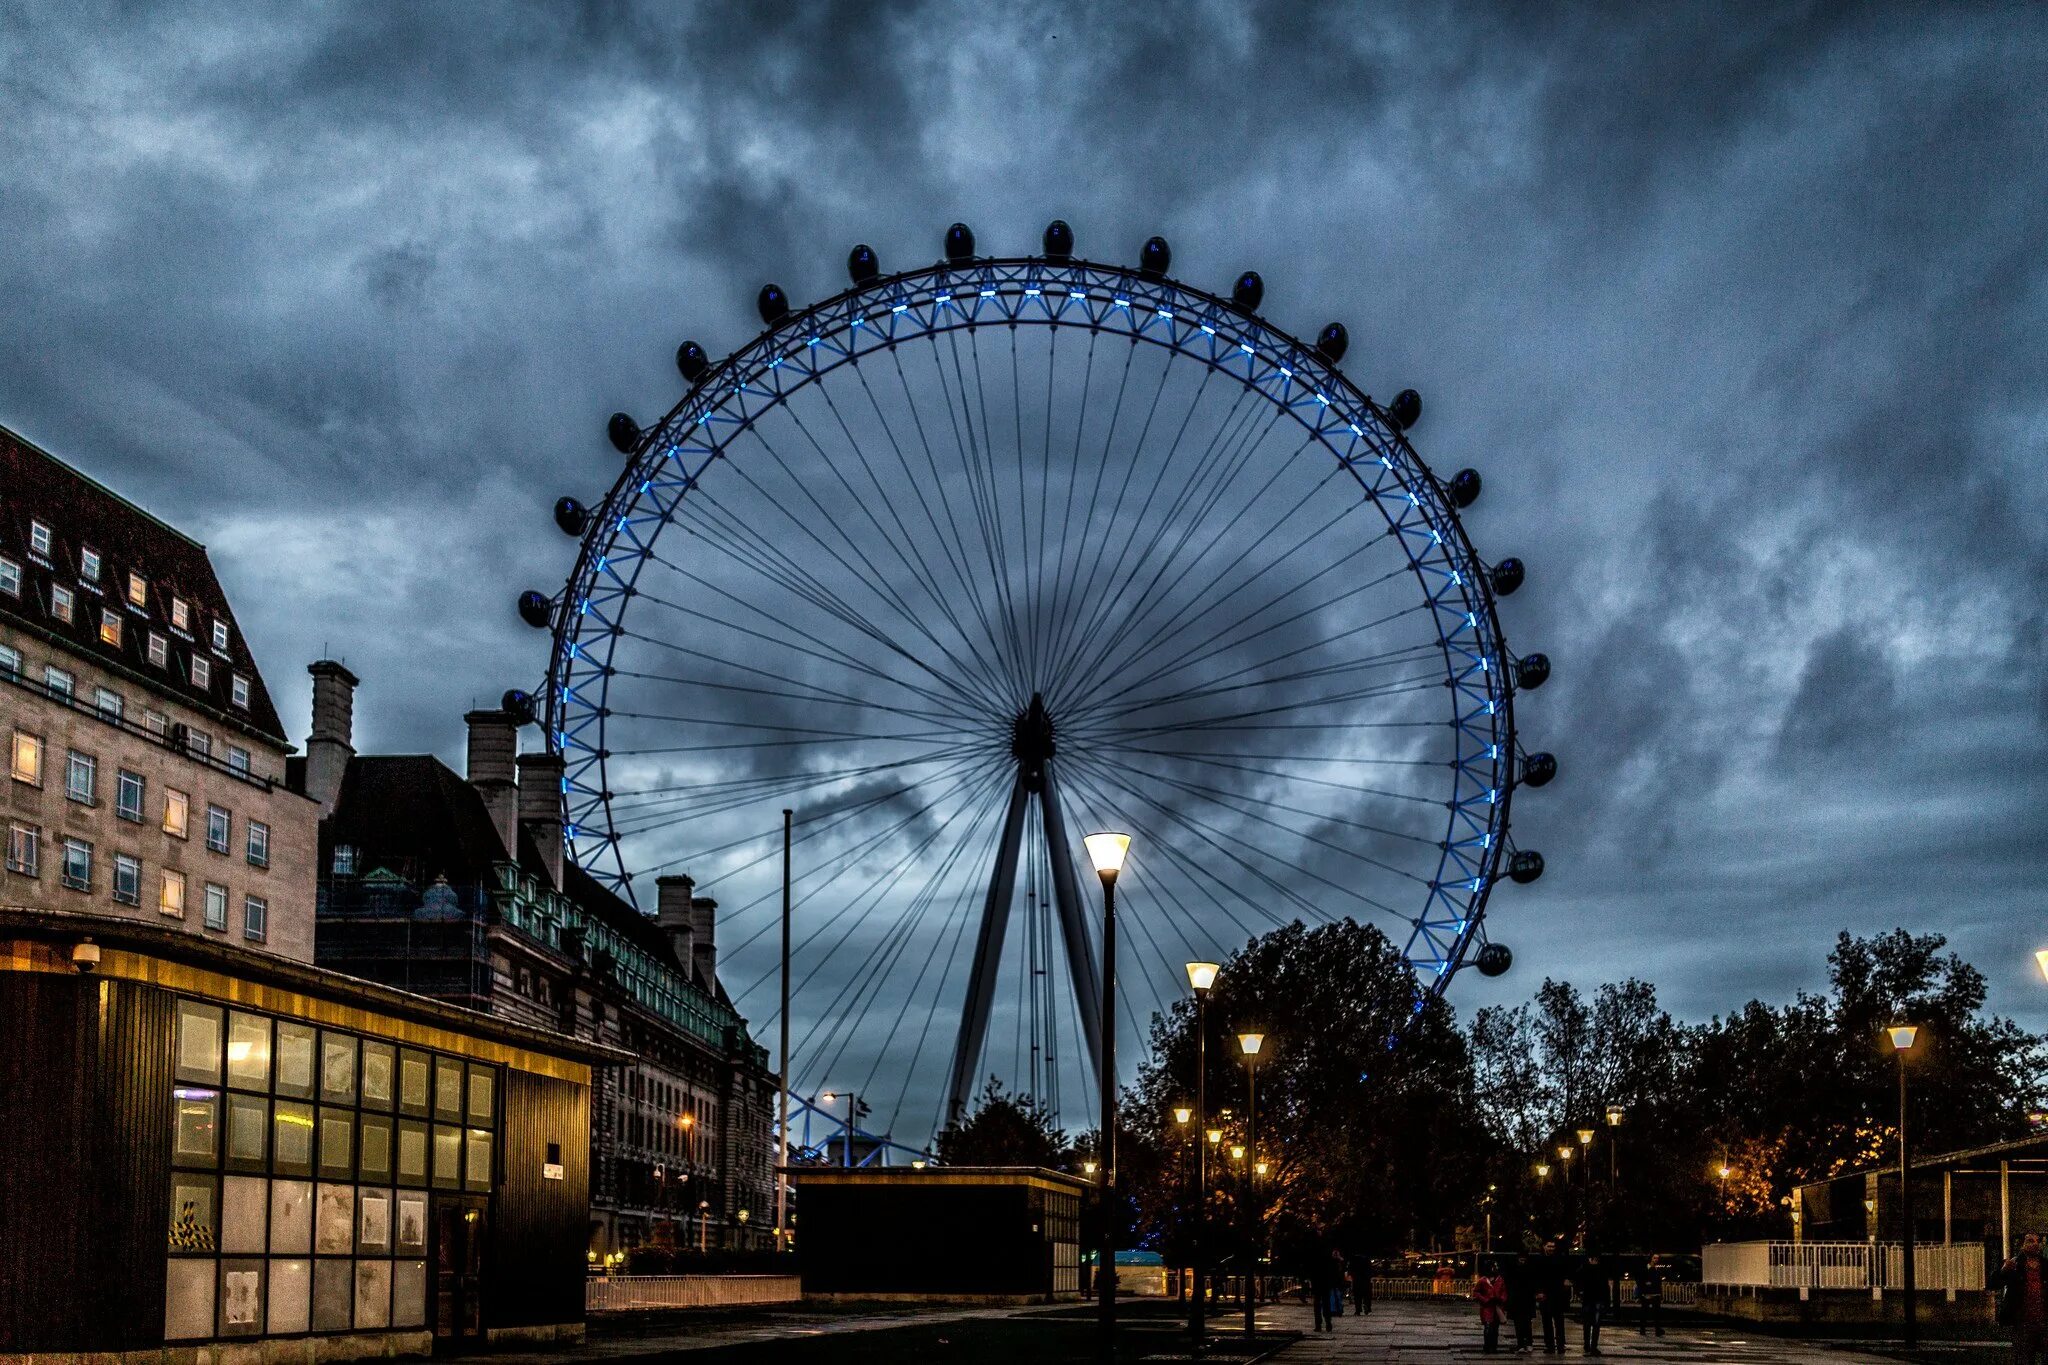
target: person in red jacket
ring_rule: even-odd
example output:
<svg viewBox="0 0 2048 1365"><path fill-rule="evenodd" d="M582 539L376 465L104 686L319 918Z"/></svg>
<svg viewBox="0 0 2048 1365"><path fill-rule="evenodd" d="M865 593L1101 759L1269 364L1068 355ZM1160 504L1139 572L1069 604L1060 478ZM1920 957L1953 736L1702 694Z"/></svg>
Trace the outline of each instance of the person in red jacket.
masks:
<svg viewBox="0 0 2048 1365"><path fill-rule="evenodd" d="M2005 1262L1994 1278L1994 1287L1998 1290L1997 1319L2013 1333L2015 1365L2036 1365L2048 1344L2048 1272L2044 1272L2041 1236L2037 1233L2028 1233L2023 1237L2019 1254Z"/></svg>
<svg viewBox="0 0 2048 1365"><path fill-rule="evenodd" d="M1489 1257L1482 1262L1479 1273L1475 1278L1472 1296L1478 1306L1483 1330L1483 1352L1488 1354L1497 1353L1501 1323L1504 1318L1507 1299L1507 1287L1493 1258Z"/></svg>

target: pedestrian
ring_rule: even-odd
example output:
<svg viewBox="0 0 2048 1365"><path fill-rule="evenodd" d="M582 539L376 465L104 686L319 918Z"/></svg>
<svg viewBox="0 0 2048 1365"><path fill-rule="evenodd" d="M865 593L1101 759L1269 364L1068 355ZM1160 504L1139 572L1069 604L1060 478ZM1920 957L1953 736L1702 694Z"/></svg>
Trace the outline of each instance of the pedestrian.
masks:
<svg viewBox="0 0 2048 1365"><path fill-rule="evenodd" d="M1515 1354L1529 1354L1532 1344L1532 1327L1536 1309L1536 1282L1537 1268L1528 1252L1519 1251L1505 1270L1506 1313L1514 1328Z"/></svg>
<svg viewBox="0 0 2048 1365"><path fill-rule="evenodd" d="M1996 1315L1998 1323L2011 1331L2014 1344L2013 1359L2016 1365L2037 1365L2048 1348L2048 1282L2044 1282L2044 1266L2041 1235L2030 1232L2024 1235L2018 1255L2005 1261L1994 1278L1994 1287L1998 1292Z"/></svg>
<svg viewBox="0 0 2048 1365"><path fill-rule="evenodd" d="M1505 1314L1507 1287L1493 1258L1489 1257L1482 1262L1475 1280L1472 1295L1478 1306L1482 1327L1483 1340L1482 1351L1487 1354L1497 1353L1501 1323Z"/></svg>
<svg viewBox="0 0 2048 1365"><path fill-rule="evenodd" d="M1535 1277L1537 1306L1541 1318L1545 1353L1565 1354L1565 1316L1569 1305L1570 1264L1561 1253L1555 1240L1544 1242L1543 1253L1537 1263Z"/></svg>
<svg viewBox="0 0 2048 1365"><path fill-rule="evenodd" d="M1353 1314L1361 1316L1371 1313L1372 1305L1372 1263L1368 1255L1356 1252L1351 1259L1351 1289Z"/></svg>
<svg viewBox="0 0 2048 1365"><path fill-rule="evenodd" d="M1340 1249L1332 1247L1330 1254L1330 1271L1326 1313L1330 1323L1330 1330L1334 1331L1334 1320L1343 1313L1346 1290L1349 1274L1345 1259Z"/></svg>
<svg viewBox="0 0 2048 1365"><path fill-rule="evenodd" d="M1637 1294L1639 1336L1644 1334L1654 1325L1655 1335L1661 1337L1665 1335L1662 1316L1663 1291L1666 1269L1659 1254L1652 1253L1638 1280Z"/></svg>
<svg viewBox="0 0 2048 1365"><path fill-rule="evenodd" d="M1598 1252L1590 1252L1584 1259L1574 1280L1581 1307L1582 1345L1586 1354L1597 1356L1602 1354L1599 1343L1602 1321L1611 1303L1612 1271Z"/></svg>
<svg viewBox="0 0 2048 1365"><path fill-rule="evenodd" d="M1328 1254L1311 1266L1310 1287L1313 1306L1315 1331L1334 1331L1333 1306L1339 1304L1342 1291L1344 1268L1343 1258L1340 1251L1332 1246Z"/></svg>

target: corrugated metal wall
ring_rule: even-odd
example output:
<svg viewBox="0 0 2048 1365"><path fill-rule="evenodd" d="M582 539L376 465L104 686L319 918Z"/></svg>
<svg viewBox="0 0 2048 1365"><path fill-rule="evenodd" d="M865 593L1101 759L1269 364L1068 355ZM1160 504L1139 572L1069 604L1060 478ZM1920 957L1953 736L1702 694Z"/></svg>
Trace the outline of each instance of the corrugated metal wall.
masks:
<svg viewBox="0 0 2048 1365"><path fill-rule="evenodd" d="M588 1087L509 1069L505 1073L503 1162L494 1229L485 1271L485 1324L492 1328L582 1322L590 1185ZM546 1179L544 1168L550 1143L559 1146L563 1179Z"/></svg>

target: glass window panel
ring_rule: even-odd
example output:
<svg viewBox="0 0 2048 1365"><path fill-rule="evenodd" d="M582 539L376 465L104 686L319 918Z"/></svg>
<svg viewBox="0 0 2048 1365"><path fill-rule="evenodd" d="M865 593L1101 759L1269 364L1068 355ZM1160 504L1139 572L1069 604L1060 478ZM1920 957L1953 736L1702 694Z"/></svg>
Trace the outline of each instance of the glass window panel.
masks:
<svg viewBox="0 0 2048 1365"><path fill-rule="evenodd" d="M348 1111L323 1107L319 1112L319 1173L324 1177L347 1179L354 1174L353 1151L354 1115Z"/></svg>
<svg viewBox="0 0 2048 1365"><path fill-rule="evenodd" d="M392 1176L392 1121L389 1117L365 1114L360 1121L358 1156L361 1177L366 1181L389 1181Z"/></svg>
<svg viewBox="0 0 2048 1365"><path fill-rule="evenodd" d="M422 1185L427 1182L428 1142L426 1124L401 1120L398 1126L397 1170L399 1183Z"/></svg>
<svg viewBox="0 0 2048 1365"><path fill-rule="evenodd" d="M390 1191L365 1188L359 1191L357 1250L359 1254L389 1255L391 1248L393 1197Z"/></svg>
<svg viewBox="0 0 2048 1365"><path fill-rule="evenodd" d="M314 1112L312 1106L280 1100L274 1105L273 1136L274 1171L282 1175L311 1175L313 1168L314 1129Z"/></svg>
<svg viewBox="0 0 2048 1365"><path fill-rule="evenodd" d="M268 1330L273 1335L286 1335L306 1332L310 1323L310 1296L311 1262L303 1259L271 1260L268 1314Z"/></svg>
<svg viewBox="0 0 2048 1365"><path fill-rule="evenodd" d="M233 1169L261 1171L264 1167L266 1152L266 1130L269 1124L268 1100L258 1096L230 1093L227 1097L227 1165Z"/></svg>
<svg viewBox="0 0 2048 1365"><path fill-rule="evenodd" d="M230 1015L227 1057L228 1084L235 1088L266 1091L270 1088L271 1042L271 1022L264 1017L236 1012Z"/></svg>
<svg viewBox="0 0 2048 1365"><path fill-rule="evenodd" d="M348 1260L321 1260L314 1263L312 1329L317 1332L346 1330L350 1325L350 1313L353 1295L353 1262Z"/></svg>
<svg viewBox="0 0 2048 1365"><path fill-rule="evenodd" d="M488 1130L470 1129L467 1133L467 1187L478 1190L489 1190L491 1181L492 1135Z"/></svg>
<svg viewBox="0 0 2048 1365"><path fill-rule="evenodd" d="M181 999L177 1004L176 1079L218 1085L222 1079L221 1060L224 1012L221 1008Z"/></svg>
<svg viewBox="0 0 2048 1365"><path fill-rule="evenodd" d="M174 1172L172 1179L168 1249L173 1252L213 1252L217 1245L217 1214L214 1177Z"/></svg>
<svg viewBox="0 0 2048 1365"><path fill-rule="evenodd" d="M263 1303L263 1262L259 1260L222 1261L221 1275L219 1332L222 1337L256 1336L262 1333Z"/></svg>
<svg viewBox="0 0 2048 1365"><path fill-rule="evenodd" d="M365 1107L387 1109L392 1108L395 1086L395 1050L391 1044L365 1040L362 1046L361 1077L362 1102Z"/></svg>
<svg viewBox="0 0 2048 1365"><path fill-rule="evenodd" d="M355 1299L355 1325L357 1329L382 1328L389 1324L391 1291L391 1262L365 1260L356 1262Z"/></svg>
<svg viewBox="0 0 2048 1365"><path fill-rule="evenodd" d="M400 1190L395 1199L397 1211L395 1249L399 1255L423 1255L426 1248L426 1236L428 1197L425 1193Z"/></svg>
<svg viewBox="0 0 2048 1365"><path fill-rule="evenodd" d="M273 1253L304 1255L311 1251L313 1222L313 1185L304 1181L277 1180L271 1184L270 1248Z"/></svg>
<svg viewBox="0 0 2048 1365"><path fill-rule="evenodd" d="M468 1117L470 1123L487 1126L491 1124L493 1118L495 1073L489 1068L473 1065L469 1072Z"/></svg>
<svg viewBox="0 0 2048 1365"><path fill-rule="evenodd" d="M462 1129L437 1125L433 1131L433 1183L438 1188L454 1188L460 1185L460 1161L462 1149Z"/></svg>
<svg viewBox="0 0 2048 1365"><path fill-rule="evenodd" d="M263 1254L266 1243L266 1212L270 1195L268 1182L261 1177L229 1176L224 1180L220 1242L222 1252L233 1254Z"/></svg>
<svg viewBox="0 0 2048 1365"><path fill-rule="evenodd" d="M165 1333L166 1340L190 1340L213 1337L215 1301L215 1261L210 1258L173 1258L167 1263Z"/></svg>
<svg viewBox="0 0 2048 1365"><path fill-rule="evenodd" d="M174 1158L180 1164L212 1165L216 1162L219 1092L181 1087L175 1094L174 1135Z"/></svg>
<svg viewBox="0 0 2048 1365"><path fill-rule="evenodd" d="M429 1109L429 1060L424 1054L404 1050L400 1055L399 1107L405 1114L424 1115Z"/></svg>
<svg viewBox="0 0 2048 1365"><path fill-rule="evenodd" d="M443 1057L435 1057L435 1118L460 1122L463 1112L463 1075L461 1062Z"/></svg>
<svg viewBox="0 0 2048 1365"><path fill-rule="evenodd" d="M395 1264L393 1275L393 1300L391 1324L394 1328L416 1328L425 1325L425 1290L426 1278L424 1261L402 1261Z"/></svg>
<svg viewBox="0 0 2048 1365"><path fill-rule="evenodd" d="M326 1101L346 1103L354 1101L356 1085L356 1039L348 1035L323 1031L321 1038L321 1098Z"/></svg>
<svg viewBox="0 0 2048 1365"><path fill-rule="evenodd" d="M298 1098L311 1098L314 1088L316 1030L306 1025L282 1020L277 1023L276 1048L276 1086L278 1094Z"/></svg>
<svg viewBox="0 0 2048 1365"><path fill-rule="evenodd" d="M318 1186L315 1220L315 1252L320 1255L347 1255L352 1251L355 1213L354 1204L355 1191L354 1186L322 1183Z"/></svg>

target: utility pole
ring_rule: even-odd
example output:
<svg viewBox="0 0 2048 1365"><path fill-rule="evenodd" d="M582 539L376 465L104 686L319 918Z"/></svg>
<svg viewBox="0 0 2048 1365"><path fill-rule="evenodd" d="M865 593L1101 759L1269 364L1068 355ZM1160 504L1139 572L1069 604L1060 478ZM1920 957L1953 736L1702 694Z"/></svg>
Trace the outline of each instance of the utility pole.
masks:
<svg viewBox="0 0 2048 1365"><path fill-rule="evenodd" d="M789 1070L791 925L792 917L791 877L792 810L783 809L783 867L780 978L780 1044L778 1149L775 1222L775 1243L777 1252L787 1251L787 1215L789 1140Z"/></svg>

